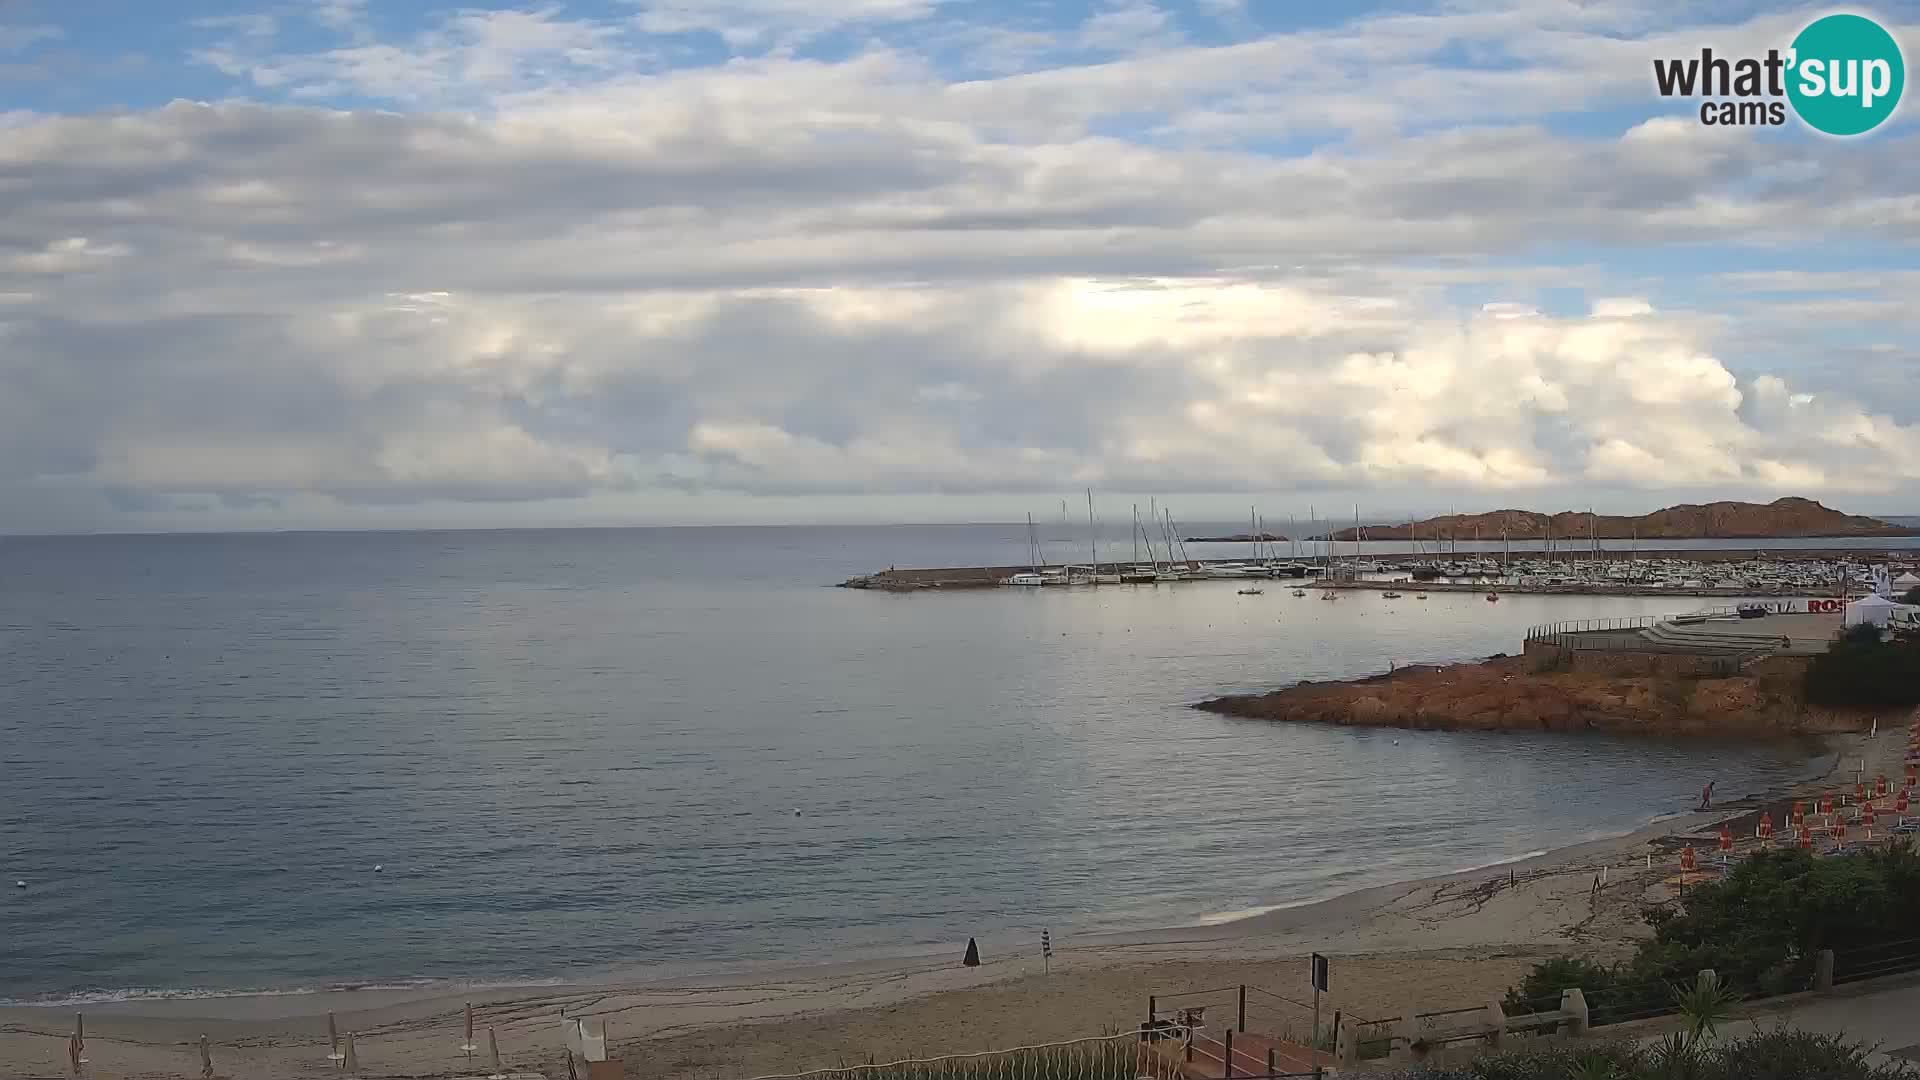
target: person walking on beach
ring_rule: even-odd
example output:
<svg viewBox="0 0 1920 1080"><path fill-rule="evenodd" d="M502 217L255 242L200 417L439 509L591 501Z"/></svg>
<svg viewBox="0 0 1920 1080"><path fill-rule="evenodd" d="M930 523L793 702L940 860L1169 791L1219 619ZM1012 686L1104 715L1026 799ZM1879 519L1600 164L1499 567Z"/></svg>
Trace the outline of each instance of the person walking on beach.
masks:
<svg viewBox="0 0 1920 1080"><path fill-rule="evenodd" d="M1711 810L1711 801L1714 785L1714 781L1709 781L1703 788L1701 795L1700 811L1707 811Z"/></svg>

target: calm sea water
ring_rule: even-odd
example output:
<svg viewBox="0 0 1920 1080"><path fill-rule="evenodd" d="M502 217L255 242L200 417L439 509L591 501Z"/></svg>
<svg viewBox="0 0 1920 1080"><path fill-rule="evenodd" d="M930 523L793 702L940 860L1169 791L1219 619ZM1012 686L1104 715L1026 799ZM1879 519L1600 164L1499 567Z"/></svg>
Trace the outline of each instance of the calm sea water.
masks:
<svg viewBox="0 0 1920 1080"><path fill-rule="evenodd" d="M1185 706L1215 694L1514 650L1524 626L1556 618L1661 613L1687 600L1433 595L1431 599L1239 597L1232 582L1064 591L884 595L822 586L883 566L1022 562L1024 525L25 538L0 540L0 875L30 883L0 895L0 999L454 980L513 981L842 960L876 953L1122 928L1192 923L1527 853L1628 828L1685 805L1710 777L1728 794L1761 788L1807 767L1791 749L1284 726L1208 715Z"/></svg>

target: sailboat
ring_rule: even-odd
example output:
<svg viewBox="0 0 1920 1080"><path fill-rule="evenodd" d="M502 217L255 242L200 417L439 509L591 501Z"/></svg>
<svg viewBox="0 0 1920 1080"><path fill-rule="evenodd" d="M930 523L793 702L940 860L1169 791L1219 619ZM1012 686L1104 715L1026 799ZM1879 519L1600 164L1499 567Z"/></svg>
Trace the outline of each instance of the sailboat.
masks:
<svg viewBox="0 0 1920 1080"><path fill-rule="evenodd" d="M1132 511L1133 564L1119 575L1124 583L1149 583L1154 580L1158 567L1154 556L1151 538L1145 536L1138 513L1137 504L1133 504ZM1141 565L1140 560L1140 543L1144 536L1146 540L1150 565Z"/></svg>
<svg viewBox="0 0 1920 1080"><path fill-rule="evenodd" d="M1002 580L1001 584L1010 586L1029 587L1045 586L1048 582L1048 578L1040 572L1041 552L1031 512L1029 513L1027 524L1029 544L1030 572L1016 573Z"/></svg>
<svg viewBox="0 0 1920 1080"><path fill-rule="evenodd" d="M1086 491L1090 537L1090 553L1092 558L1091 577L1091 584L1118 584L1122 582L1122 577L1115 567L1115 572L1101 572L1098 554L1098 537L1091 488Z"/></svg>

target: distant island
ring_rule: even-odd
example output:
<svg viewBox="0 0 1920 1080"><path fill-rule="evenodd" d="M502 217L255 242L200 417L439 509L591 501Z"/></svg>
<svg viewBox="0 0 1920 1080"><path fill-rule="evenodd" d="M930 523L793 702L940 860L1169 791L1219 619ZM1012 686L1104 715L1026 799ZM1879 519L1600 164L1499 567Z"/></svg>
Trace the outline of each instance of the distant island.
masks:
<svg viewBox="0 0 1920 1080"><path fill-rule="evenodd" d="M1340 530L1330 538L1337 541L1370 540L1509 539L1725 539L1895 537L1920 535L1920 530L1868 517L1845 514L1806 498L1785 497L1766 504L1732 501L1676 505L1639 516L1599 515L1583 511L1564 511L1552 515L1509 508L1480 514L1445 515L1401 525L1374 525Z"/></svg>

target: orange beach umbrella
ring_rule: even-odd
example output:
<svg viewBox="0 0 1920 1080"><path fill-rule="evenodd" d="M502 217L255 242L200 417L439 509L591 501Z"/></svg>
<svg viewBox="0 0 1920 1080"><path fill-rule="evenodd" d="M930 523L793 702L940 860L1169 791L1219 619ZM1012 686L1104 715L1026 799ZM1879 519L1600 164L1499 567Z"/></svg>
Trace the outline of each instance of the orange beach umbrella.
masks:
<svg viewBox="0 0 1920 1080"><path fill-rule="evenodd" d="M1731 851L1734 846L1732 832L1729 825L1723 824L1718 834L1718 850L1723 853Z"/></svg>
<svg viewBox="0 0 1920 1080"><path fill-rule="evenodd" d="M1798 834L1798 847L1804 850L1809 850L1813 847L1812 838L1812 832L1810 827L1803 824L1799 827Z"/></svg>
<svg viewBox="0 0 1920 1080"><path fill-rule="evenodd" d="M1680 857L1680 867L1683 873L1695 871L1697 867L1696 857L1692 845L1688 844L1683 847Z"/></svg>

